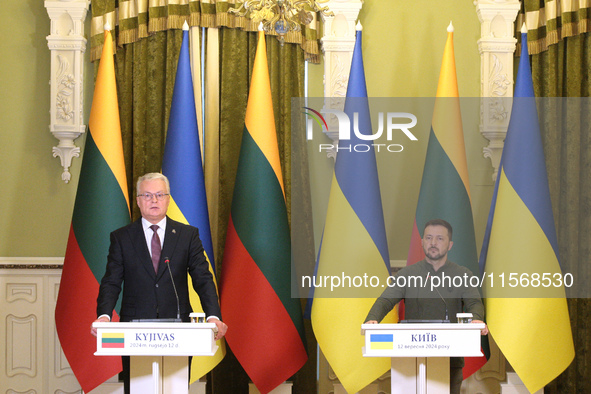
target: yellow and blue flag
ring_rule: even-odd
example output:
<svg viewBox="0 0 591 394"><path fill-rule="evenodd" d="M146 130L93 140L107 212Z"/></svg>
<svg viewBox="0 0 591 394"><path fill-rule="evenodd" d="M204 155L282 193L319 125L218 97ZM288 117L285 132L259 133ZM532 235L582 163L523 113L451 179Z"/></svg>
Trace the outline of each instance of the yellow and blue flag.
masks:
<svg viewBox="0 0 591 394"><path fill-rule="evenodd" d="M352 131L350 140L340 140L331 187L323 237L315 275L321 278L345 275L350 277L377 276L384 284L389 274L389 258L375 153L372 147L369 151L357 152L350 147L363 141ZM330 294L330 288L316 288L311 309L312 326L319 345L327 360L348 393L358 392L390 369L390 360L386 358L363 357L364 338L360 333L360 327L376 298L342 298L337 294ZM362 32L358 30L356 39L345 103L345 113L353 120L357 112L359 129L364 134L372 134L372 130L362 55ZM396 322L392 311L382 322L388 323Z"/></svg>
<svg viewBox="0 0 591 394"><path fill-rule="evenodd" d="M394 348L393 334L373 334L370 338L370 348L373 350L393 350Z"/></svg>
<svg viewBox="0 0 591 394"><path fill-rule="evenodd" d="M210 264L210 269L217 286L211 233L204 179L201 151L189 54L189 35L188 26L183 32L183 39L177 69L163 159L162 168L162 173L169 178L171 193L171 199L168 212L168 216L172 219L198 228L201 241ZM213 357L194 357L191 366L191 383L202 377L219 363L225 355L225 342L223 338L218 343L219 349ZM193 311L203 312L197 293L190 287L190 300Z"/></svg>
<svg viewBox="0 0 591 394"><path fill-rule="evenodd" d="M547 293L538 291L528 294L530 289L524 288L517 292L499 291L501 274L507 281L510 277L519 278L533 278L537 275L561 275L556 234L532 78L527 49L527 45L523 45L516 82L512 111L496 183L480 261L485 280L486 309L487 321L490 332L502 352L530 392L536 392L563 372L574 359L574 348L568 310L563 287L551 289ZM522 42L527 42L527 35L522 33Z"/></svg>

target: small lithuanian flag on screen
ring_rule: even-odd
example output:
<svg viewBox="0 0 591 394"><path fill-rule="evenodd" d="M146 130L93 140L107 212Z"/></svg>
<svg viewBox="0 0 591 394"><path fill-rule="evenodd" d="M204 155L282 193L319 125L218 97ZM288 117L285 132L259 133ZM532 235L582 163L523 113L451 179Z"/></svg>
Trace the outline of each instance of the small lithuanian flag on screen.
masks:
<svg viewBox="0 0 591 394"><path fill-rule="evenodd" d="M101 338L102 340L102 348L124 348L124 333L103 333Z"/></svg>

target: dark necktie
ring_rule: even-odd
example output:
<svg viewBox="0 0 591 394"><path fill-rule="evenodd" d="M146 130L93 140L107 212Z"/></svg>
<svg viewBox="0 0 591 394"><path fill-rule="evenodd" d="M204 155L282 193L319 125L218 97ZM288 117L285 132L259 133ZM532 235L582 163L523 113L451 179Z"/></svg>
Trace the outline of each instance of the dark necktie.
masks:
<svg viewBox="0 0 591 394"><path fill-rule="evenodd" d="M154 269L156 273L158 272L159 262L161 254L161 246L160 239L157 232L159 226L157 225L150 226L154 233L152 237L151 243L152 261Z"/></svg>

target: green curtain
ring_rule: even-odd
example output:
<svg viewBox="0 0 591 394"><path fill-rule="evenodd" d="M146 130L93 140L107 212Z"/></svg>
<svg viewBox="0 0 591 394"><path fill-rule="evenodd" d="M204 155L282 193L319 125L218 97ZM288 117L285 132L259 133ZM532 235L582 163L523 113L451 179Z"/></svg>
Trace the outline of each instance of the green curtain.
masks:
<svg viewBox="0 0 591 394"><path fill-rule="evenodd" d="M219 180L219 246L215 253L217 271L221 273L224 243L236 173L251 75L257 43L257 33L234 27L239 20L228 16L224 9L228 4L219 2L214 5L191 0L189 7L173 6L155 8L131 18L119 19L114 35L118 43L115 62L123 144L130 197L135 195L135 179L146 172L160 171L176 70L183 32L178 29L186 19L194 25L232 26L220 29L220 123L219 146L220 163ZM281 45L275 37L267 35L267 51L279 148L288 206L291 202L292 162L297 163L296 177L308 176L301 163L307 163L306 151L299 151L293 158L291 147L291 98L304 96L304 61L316 56L305 50L314 47L311 42ZM228 347L226 358L208 375L208 393L248 393L248 378ZM310 360L293 378L293 393L316 392L316 344L310 325L306 322L307 338ZM99 26L115 17L115 8L124 3L115 0L92 0L93 24ZM92 52L96 60L102 46L102 32L91 37ZM133 220L140 217L139 209L132 203ZM306 177L297 184L308 185ZM95 61L95 75L99 64ZM309 197L309 191L303 193Z"/></svg>
<svg viewBox="0 0 591 394"><path fill-rule="evenodd" d="M569 99L550 99L551 110L541 111L542 136L549 178L550 191L557 228L559 250L563 272L572 274L581 281L586 281L591 273L589 261L591 230L591 134L588 128L590 111L589 102L589 68L591 63L589 57L589 33L567 38L549 47L547 51L532 56L532 70L536 97L569 97ZM568 303L575 348L575 358L570 367L546 388L546 393L584 393L591 392L591 382L588 378L591 373L591 337L587 331L591 320L591 301L585 298L569 298ZM561 104L565 104L570 113L557 113L556 109Z"/></svg>
<svg viewBox="0 0 591 394"><path fill-rule="evenodd" d="M569 1L525 0L519 20L536 21L528 24L528 48L531 55L532 73L536 97L565 97L569 99L540 100L540 120L552 202L558 237L559 251L563 272L571 273L582 282L590 277L591 267L589 263L591 230L591 152L590 107L589 103L591 62L591 40L589 31L591 26L588 19L591 14L588 8L581 8L578 2ZM585 298L569 298L568 302L575 349L575 360L561 375L546 387L545 393L591 393L591 337L588 332L591 321L591 301ZM563 113L555 111L559 106L563 108ZM564 108L568 108L570 113L564 112ZM550 15L546 20L543 15ZM521 22L516 28L521 29Z"/></svg>
<svg viewBox="0 0 591 394"><path fill-rule="evenodd" d="M551 46L546 51L531 56L532 72L536 97L589 97L590 87L589 77L591 69L590 32L580 35L566 38Z"/></svg>
<svg viewBox="0 0 591 394"><path fill-rule="evenodd" d="M525 0L521 2L521 9L518 15L515 27L518 38L523 24L525 22L528 32L528 48L530 56L546 51L553 45L558 43L568 37L574 37L591 31L591 4L577 0Z"/></svg>
<svg viewBox="0 0 591 394"><path fill-rule="evenodd" d="M181 4L177 1L159 0L158 4L150 5L151 0L91 0L92 12L90 46L90 53L92 62L100 57L103 40L104 25L108 22L115 33L116 41L119 47L143 39L157 32L173 29L181 29L185 21L191 26L238 28L245 31L256 32L259 26L247 16L240 16L229 11L240 8L235 0L187 0ZM286 43L300 44L305 60L315 63L319 63L319 49L316 26L316 18L308 25L301 25L300 30L287 32L284 38Z"/></svg>

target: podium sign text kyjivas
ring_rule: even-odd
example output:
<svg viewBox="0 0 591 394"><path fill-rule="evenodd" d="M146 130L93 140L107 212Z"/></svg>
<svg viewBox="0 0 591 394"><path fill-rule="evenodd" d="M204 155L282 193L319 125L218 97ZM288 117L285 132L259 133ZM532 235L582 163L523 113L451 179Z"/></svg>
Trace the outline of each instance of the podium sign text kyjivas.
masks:
<svg viewBox="0 0 591 394"><path fill-rule="evenodd" d="M154 355L163 356L210 356L216 353L217 347L214 338L215 323L156 323L152 324L140 323L93 323L97 330L97 350L95 355L115 355L148 356Z"/></svg>

